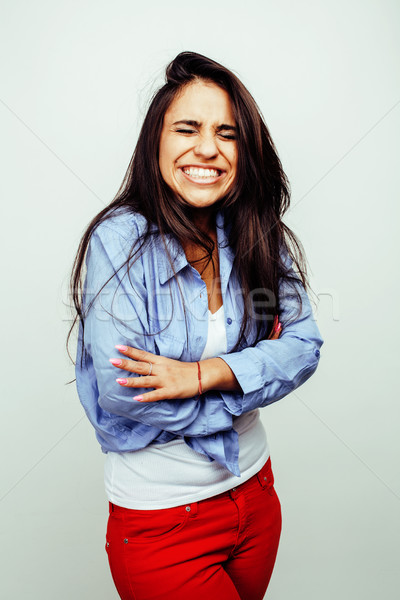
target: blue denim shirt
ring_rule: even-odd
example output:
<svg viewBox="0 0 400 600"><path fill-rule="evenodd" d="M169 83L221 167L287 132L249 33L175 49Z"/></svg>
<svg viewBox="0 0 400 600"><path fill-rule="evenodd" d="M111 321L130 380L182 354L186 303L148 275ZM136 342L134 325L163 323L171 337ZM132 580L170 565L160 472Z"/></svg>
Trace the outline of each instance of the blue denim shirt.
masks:
<svg viewBox="0 0 400 600"><path fill-rule="evenodd" d="M279 400L305 382L316 370L323 340L314 319L309 299L299 280L298 286L304 303L301 314L294 322L287 324L288 319L299 308L286 283L280 284L282 334L278 340L264 340L250 347L252 331L236 353L231 351L237 341L243 313L243 299L239 283L232 269L233 253L227 242L223 211L218 211L216 220L222 296L226 321L227 353L219 355L231 368L243 391L208 391L200 398L174 399L148 403L134 401L133 396L150 390L142 388L125 388L115 381L116 377L135 376L130 372L117 369L109 362L109 358L120 356L114 345L123 344L175 359L190 362L199 360L206 344L208 329L208 298L206 286L197 270L189 264L181 245L170 235L166 240L177 275L175 279L161 237L156 236L133 265L128 276L127 267L119 268L126 259L135 237L145 229L146 221L142 215L119 209L111 218L97 227L91 238L86 258L87 273L84 284L83 302L86 307L104 283L117 271L96 299L85 320L85 345L88 355L80 368L81 353L82 323L79 327L77 356L75 372L78 394L103 451L125 452L143 448L152 443L165 443L179 436L194 450L223 465L236 476L240 476L238 461L239 450L238 435L233 427L236 416ZM186 305L186 322L181 294ZM292 260L286 255L288 267Z"/></svg>

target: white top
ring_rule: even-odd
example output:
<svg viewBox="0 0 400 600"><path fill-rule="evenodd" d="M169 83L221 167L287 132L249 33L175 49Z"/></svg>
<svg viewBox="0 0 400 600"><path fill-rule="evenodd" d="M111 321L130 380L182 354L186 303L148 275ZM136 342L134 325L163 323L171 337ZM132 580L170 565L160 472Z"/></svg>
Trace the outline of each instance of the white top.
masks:
<svg viewBox="0 0 400 600"><path fill-rule="evenodd" d="M167 508L201 500L219 494L243 483L259 471L270 455L265 430L259 417L259 410L256 409L234 418L234 429L239 433L239 465L241 476L237 477L216 461L210 462L207 457L189 448L182 438L178 438L164 444L152 444L141 450L130 452L107 452L105 460L104 477L106 494L109 501L122 507L134 509L158 509ZM208 310L209 322L207 342L200 360L214 357L227 351L224 309L223 304L215 314Z"/></svg>

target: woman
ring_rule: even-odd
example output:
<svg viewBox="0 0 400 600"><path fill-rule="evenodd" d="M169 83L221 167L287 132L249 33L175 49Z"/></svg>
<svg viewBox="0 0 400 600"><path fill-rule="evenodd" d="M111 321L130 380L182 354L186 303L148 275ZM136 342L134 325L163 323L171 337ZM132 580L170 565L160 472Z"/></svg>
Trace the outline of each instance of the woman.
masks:
<svg viewBox="0 0 400 600"><path fill-rule="evenodd" d="M307 380L317 367L322 339L311 312L301 247L281 218L289 204L288 184L267 128L251 95L231 71L202 55L183 51L167 67L165 84L152 99L128 171L115 200L92 220L81 241L71 281L79 326L76 372L78 394L105 454L105 483L109 506L106 546L111 572L120 597L124 600L203 599L262 600L269 583L277 553L281 529L281 507L275 489L266 435L259 417L259 408L278 400ZM85 255L87 270L83 290L80 282Z"/></svg>

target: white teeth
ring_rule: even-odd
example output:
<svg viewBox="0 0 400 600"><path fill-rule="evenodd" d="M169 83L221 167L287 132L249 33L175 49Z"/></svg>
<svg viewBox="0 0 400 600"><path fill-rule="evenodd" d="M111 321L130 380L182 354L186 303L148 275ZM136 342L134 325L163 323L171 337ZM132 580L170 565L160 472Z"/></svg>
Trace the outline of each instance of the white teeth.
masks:
<svg viewBox="0 0 400 600"><path fill-rule="evenodd" d="M188 167L183 169L185 173L191 177L198 178L213 178L218 176L218 171L217 171L213 169L207 169L191 167Z"/></svg>

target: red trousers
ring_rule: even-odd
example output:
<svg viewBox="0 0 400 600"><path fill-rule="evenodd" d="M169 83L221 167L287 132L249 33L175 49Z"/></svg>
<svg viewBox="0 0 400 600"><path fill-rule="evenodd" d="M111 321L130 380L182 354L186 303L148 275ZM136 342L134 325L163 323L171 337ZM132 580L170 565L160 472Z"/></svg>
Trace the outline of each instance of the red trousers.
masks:
<svg viewBox="0 0 400 600"><path fill-rule="evenodd" d="M136 510L124 508L109 503L109 516L106 537L106 549L112 576L121 600L262 600L269 583L277 553L281 530L281 508L279 499L274 488L270 457L260 471L246 482L231 490L204 500L167 509L149 510Z"/></svg>

